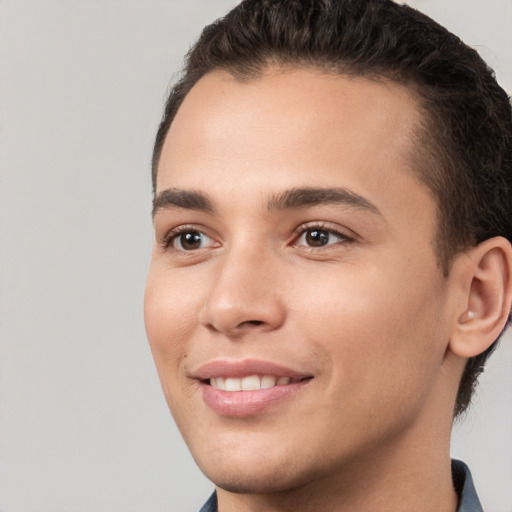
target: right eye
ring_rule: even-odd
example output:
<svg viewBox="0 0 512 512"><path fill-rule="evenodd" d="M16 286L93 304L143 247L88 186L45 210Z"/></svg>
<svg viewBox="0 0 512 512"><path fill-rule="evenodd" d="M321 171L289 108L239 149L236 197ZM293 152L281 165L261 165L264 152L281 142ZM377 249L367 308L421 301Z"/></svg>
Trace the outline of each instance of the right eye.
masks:
<svg viewBox="0 0 512 512"><path fill-rule="evenodd" d="M200 231L191 229L187 229L176 233L169 233L168 237L166 237L165 244L166 248L171 248L182 251L192 251L212 247L215 242L208 236Z"/></svg>

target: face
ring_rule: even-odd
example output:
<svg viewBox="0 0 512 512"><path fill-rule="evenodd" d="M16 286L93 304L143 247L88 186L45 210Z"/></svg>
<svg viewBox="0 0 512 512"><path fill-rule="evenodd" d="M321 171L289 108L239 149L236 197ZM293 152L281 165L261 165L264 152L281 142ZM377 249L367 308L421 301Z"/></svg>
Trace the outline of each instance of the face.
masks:
<svg viewBox="0 0 512 512"><path fill-rule="evenodd" d="M273 71L244 84L219 71L204 77L186 97L167 135L159 165L154 219L155 242L145 297L145 319L148 336L167 403L198 465L213 482L226 489L251 492L284 490L348 470L352 464L386 452L398 453L430 416L439 394L440 369L446 349L448 284L437 264L433 242L436 229L436 208L432 197L408 166L415 143L411 134L419 118L413 97L399 85L323 74L305 70Z"/></svg>

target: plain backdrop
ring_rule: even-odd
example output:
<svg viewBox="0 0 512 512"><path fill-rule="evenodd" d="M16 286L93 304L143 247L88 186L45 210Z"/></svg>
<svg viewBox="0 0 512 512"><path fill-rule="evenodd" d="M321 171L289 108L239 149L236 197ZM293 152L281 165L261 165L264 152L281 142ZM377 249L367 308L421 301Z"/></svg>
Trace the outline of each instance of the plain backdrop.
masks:
<svg viewBox="0 0 512 512"><path fill-rule="evenodd" d="M205 24L224 13L237 2L229 0L0 0L0 499L0 512L68 512L197 511L213 488L194 465L168 413L145 338L142 315L143 288L152 244L149 165L153 140L168 85L180 67L182 57ZM474 405L464 422L455 428L452 454L470 464L486 512L512 512L512 339L509 333L487 367ZM512 0L418 0L410 3L430 14L477 48L495 70L503 87L512 92Z"/></svg>

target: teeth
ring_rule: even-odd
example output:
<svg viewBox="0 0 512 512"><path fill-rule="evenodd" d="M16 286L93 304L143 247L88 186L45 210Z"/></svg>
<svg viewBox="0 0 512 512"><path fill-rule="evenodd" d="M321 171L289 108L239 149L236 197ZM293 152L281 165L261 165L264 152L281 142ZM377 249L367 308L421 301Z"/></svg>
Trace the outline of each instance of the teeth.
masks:
<svg viewBox="0 0 512 512"><path fill-rule="evenodd" d="M241 383L241 379L237 378L226 378L225 385L225 390L228 391L240 391L242 390Z"/></svg>
<svg viewBox="0 0 512 512"><path fill-rule="evenodd" d="M261 389L267 389L275 386L276 384L276 377L272 376L263 376L261 379Z"/></svg>
<svg viewBox="0 0 512 512"><path fill-rule="evenodd" d="M291 377L282 377L278 378L270 375L259 376L255 375L251 375L243 378L228 378L218 377L210 379L210 385L215 388L226 391L248 391L266 389L276 386L288 385L291 381Z"/></svg>
<svg viewBox="0 0 512 512"><path fill-rule="evenodd" d="M216 378L212 378L210 381L211 386L218 389L222 390L226 390L226 385L225 380L227 379L220 377Z"/></svg>
<svg viewBox="0 0 512 512"><path fill-rule="evenodd" d="M260 382L260 378L255 375L253 376L244 377L241 381L241 389L244 391L258 390L261 389Z"/></svg>

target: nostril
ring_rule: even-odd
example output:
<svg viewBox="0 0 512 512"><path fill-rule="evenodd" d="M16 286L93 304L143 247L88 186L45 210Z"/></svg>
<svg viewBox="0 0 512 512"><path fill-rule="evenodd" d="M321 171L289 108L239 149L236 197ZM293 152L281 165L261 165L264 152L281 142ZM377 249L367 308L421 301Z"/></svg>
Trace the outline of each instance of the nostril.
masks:
<svg viewBox="0 0 512 512"><path fill-rule="evenodd" d="M240 324L241 325L251 325L258 326L263 324L265 322L256 320L252 320L250 321L245 321Z"/></svg>

